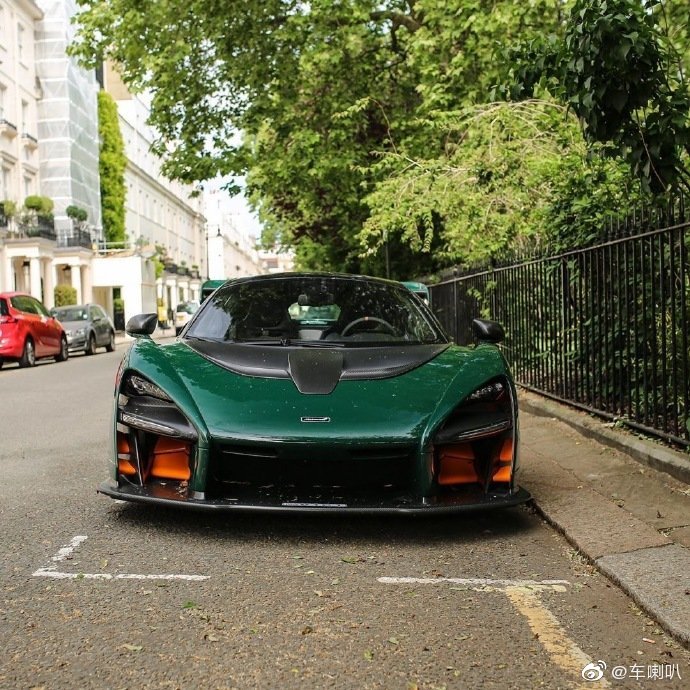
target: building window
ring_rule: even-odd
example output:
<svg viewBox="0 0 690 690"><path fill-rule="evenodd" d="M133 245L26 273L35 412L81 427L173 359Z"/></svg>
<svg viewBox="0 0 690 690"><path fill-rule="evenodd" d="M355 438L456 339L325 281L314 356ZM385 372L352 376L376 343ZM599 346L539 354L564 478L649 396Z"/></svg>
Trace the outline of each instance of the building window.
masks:
<svg viewBox="0 0 690 690"><path fill-rule="evenodd" d="M25 198L32 195L33 191L33 180L30 176L25 176L23 180L24 184L24 196Z"/></svg>
<svg viewBox="0 0 690 690"><path fill-rule="evenodd" d="M23 63L25 56L25 29L21 24L17 24L17 53L19 61Z"/></svg>
<svg viewBox="0 0 690 690"><path fill-rule="evenodd" d="M0 197L2 200L11 199L13 196L11 186L11 172L9 168L2 166L2 173L0 179L0 183L1 187L0 192Z"/></svg>
<svg viewBox="0 0 690 690"><path fill-rule="evenodd" d="M7 89L4 85L0 84L0 119L6 119L6 107Z"/></svg>
<svg viewBox="0 0 690 690"><path fill-rule="evenodd" d="M29 105L27 101L23 100L21 102L21 134L26 134L30 133L29 122Z"/></svg>

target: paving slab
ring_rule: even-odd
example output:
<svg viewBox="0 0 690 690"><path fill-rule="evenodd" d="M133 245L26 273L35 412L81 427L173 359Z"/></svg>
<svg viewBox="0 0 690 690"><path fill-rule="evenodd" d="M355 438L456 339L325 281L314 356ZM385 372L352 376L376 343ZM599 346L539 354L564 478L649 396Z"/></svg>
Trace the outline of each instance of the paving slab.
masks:
<svg viewBox="0 0 690 690"><path fill-rule="evenodd" d="M595 560L603 556L634 551L643 548L672 544L670 538L585 485L570 472L559 466L557 462L539 455L522 452L524 468L519 482L531 492L538 509L550 523L557 527L588 559Z"/></svg>
<svg viewBox="0 0 690 690"><path fill-rule="evenodd" d="M623 454L607 446L602 446L583 436L556 418L542 417L529 413L522 413L521 418L521 443L558 459L560 465L576 473L583 478L594 479L629 473L634 468L639 468L639 464Z"/></svg>
<svg viewBox="0 0 690 690"><path fill-rule="evenodd" d="M620 505L628 511L658 530L674 527L684 527L690 525L690 496L674 492L664 483L643 473L637 472L632 474L611 476L591 482L591 488Z"/></svg>
<svg viewBox="0 0 690 690"><path fill-rule="evenodd" d="M593 439L599 443L616 449L654 469L662 471L685 483L690 483L690 458L687 453L676 451L659 443L637 437L633 432L618 429L574 408L526 391L521 390L519 394L519 403L521 411L536 415L556 418L568 425L583 436Z"/></svg>
<svg viewBox="0 0 690 690"><path fill-rule="evenodd" d="M690 549L690 526L670 530L667 534L672 541L685 547Z"/></svg>
<svg viewBox="0 0 690 690"><path fill-rule="evenodd" d="M669 632L686 646L690 645L690 550L676 544L639 550L633 552L609 555L595 560L597 567L629 594L642 608L655 618L660 621Z"/></svg>

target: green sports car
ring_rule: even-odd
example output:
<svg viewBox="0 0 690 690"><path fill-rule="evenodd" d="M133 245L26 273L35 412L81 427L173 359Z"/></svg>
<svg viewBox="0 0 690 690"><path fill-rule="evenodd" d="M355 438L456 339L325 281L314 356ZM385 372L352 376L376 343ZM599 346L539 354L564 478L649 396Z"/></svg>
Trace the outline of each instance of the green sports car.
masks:
<svg viewBox="0 0 690 690"><path fill-rule="evenodd" d="M136 339L122 360L116 380L110 477L98 490L116 499L218 510L384 513L388 512L429 513L514 505L529 499L529 494L517 486L518 436L516 393L506 362L496 345L504 335L496 322L476 320L472 323L479 343L475 348L454 346L423 300L397 282L353 275L293 273L229 280L204 302L175 341L160 345L149 338L156 325L156 314L143 314L130 319L126 331Z"/></svg>

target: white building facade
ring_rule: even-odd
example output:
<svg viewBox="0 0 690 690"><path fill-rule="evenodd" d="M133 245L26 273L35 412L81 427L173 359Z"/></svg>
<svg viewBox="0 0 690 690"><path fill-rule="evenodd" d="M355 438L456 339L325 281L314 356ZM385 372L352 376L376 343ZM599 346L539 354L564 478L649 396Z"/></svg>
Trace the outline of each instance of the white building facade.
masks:
<svg viewBox="0 0 690 690"><path fill-rule="evenodd" d="M126 199L125 228L130 249L122 252L105 251L104 255L114 256L129 252L142 257L143 261L153 265L153 257L165 258L165 270L155 280L155 290L151 291L143 281L141 299L132 304L132 297L124 299L126 316L141 312L156 312L161 306L170 321L178 304L183 301L199 300L202 280L207 274L206 220L204 214L203 198L194 187L166 179L161 172L161 160L150 151L156 135L147 124L149 110L145 100L130 93L111 64L105 64L102 76L103 87L117 103L120 127L128 160L125 172ZM105 278L98 270L93 283L98 287L107 287ZM132 281L136 275L127 274Z"/></svg>
<svg viewBox="0 0 690 690"><path fill-rule="evenodd" d="M208 278L215 280L251 276L263 273L256 246L257 241L249 228L243 227L243 223L249 220L245 209L240 213L235 199L231 198L223 188L223 180L217 179L204 184L205 190L207 225L208 229L207 245L208 265Z"/></svg>
<svg viewBox="0 0 690 690"><path fill-rule="evenodd" d="M67 284L75 289L77 302L97 301L114 316L117 298L125 302L121 323L136 313L157 311L159 303L172 312L179 301L199 298L201 281L207 274L207 240L202 196L193 197L194 188L169 181L160 173L160 162L150 151L153 134L145 123L148 112L142 99L132 98L114 72L106 66L102 73L102 84L116 100L128 162L125 174L127 247L114 250L103 245L100 192L97 94L101 85L94 71L85 70L65 53L75 31L70 21L78 8L75 0L0 0L0 215L0 291L16 290L30 293L52 308L56 285ZM52 200L53 219L33 212L31 219L23 209L26 198L33 195ZM76 223L65 214L70 204L87 211L87 222ZM155 257L165 257L166 270L158 275L160 264Z"/></svg>

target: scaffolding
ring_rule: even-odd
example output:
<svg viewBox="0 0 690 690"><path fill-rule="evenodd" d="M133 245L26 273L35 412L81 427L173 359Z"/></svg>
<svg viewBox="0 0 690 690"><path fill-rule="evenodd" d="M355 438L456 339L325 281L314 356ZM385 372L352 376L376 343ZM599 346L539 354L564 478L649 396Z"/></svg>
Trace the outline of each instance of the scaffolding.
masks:
<svg viewBox="0 0 690 690"><path fill-rule="evenodd" d="M73 229L71 220L66 214L67 207L74 204L88 212L88 224L95 239L100 239L102 232L99 174L99 143L97 97L99 87L93 70L86 70L65 53L75 31L71 21L77 10L76 0L35 0L45 17L37 24L36 39L36 71L41 97L38 102L38 126L40 161L41 192L54 201L55 225L59 241L71 236Z"/></svg>

